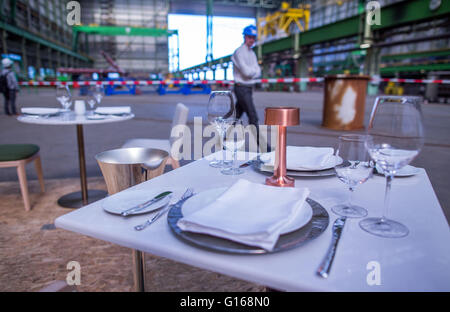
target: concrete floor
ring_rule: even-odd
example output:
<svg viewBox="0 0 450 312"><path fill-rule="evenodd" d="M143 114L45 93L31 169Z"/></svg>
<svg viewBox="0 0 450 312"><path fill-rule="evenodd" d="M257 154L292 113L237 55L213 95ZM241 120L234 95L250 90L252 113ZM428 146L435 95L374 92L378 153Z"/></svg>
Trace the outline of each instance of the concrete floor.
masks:
<svg viewBox="0 0 450 312"><path fill-rule="evenodd" d="M85 126L84 131L87 171L89 177L102 176L94 156L103 151L120 147L126 140L134 138L168 138L175 106L179 101L189 106L189 126L193 129L193 117L202 116L206 126L206 106L209 95L169 95L145 94L140 96L118 95L103 98L102 106L114 106L129 105L136 116L133 120L124 122ZM76 131L75 126L48 126L25 124L18 122L15 118L0 114L0 143L34 143L40 146L45 179L79 177ZM420 155L411 164L425 168L448 221L450 220L450 181L448 168L450 157L450 106L443 104L425 104L423 108L426 132L426 143ZM288 144L295 145L326 146L335 146L338 136L344 132L331 130L321 127L323 103L323 95L321 91L300 93L256 92L254 98L261 123L264 119L264 108L270 106L292 106L299 107L301 111L301 126L288 128ZM52 90L23 89L18 98L18 105L22 107L38 106L59 107ZM0 181L17 180L16 170L12 169L0 169ZM367 97L365 117L367 122L375 97ZM30 179L37 179L31 164L27 174Z"/></svg>

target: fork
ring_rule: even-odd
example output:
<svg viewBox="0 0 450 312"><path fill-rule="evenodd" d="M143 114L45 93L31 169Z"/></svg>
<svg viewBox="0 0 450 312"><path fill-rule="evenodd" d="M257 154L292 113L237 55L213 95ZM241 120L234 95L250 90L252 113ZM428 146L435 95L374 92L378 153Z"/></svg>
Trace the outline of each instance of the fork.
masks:
<svg viewBox="0 0 450 312"><path fill-rule="evenodd" d="M186 200L194 195L193 190L192 188L188 188L185 192L181 197L179 201L174 204L169 205L161 210L157 213L150 219L143 223L134 227L136 231L140 231L144 229L148 226L155 222L156 220L164 214L171 208L178 205L182 205Z"/></svg>

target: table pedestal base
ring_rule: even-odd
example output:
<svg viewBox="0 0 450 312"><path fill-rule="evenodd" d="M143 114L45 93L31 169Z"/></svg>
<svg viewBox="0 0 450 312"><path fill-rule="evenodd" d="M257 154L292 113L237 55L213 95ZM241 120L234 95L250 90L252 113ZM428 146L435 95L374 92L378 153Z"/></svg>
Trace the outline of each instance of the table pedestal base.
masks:
<svg viewBox="0 0 450 312"><path fill-rule="evenodd" d="M80 208L86 205L94 202L104 198L109 194L105 191L101 190L88 190L87 202L85 204L83 201L82 196L82 192L80 191L72 193L65 195L58 199L58 203L61 207L66 208Z"/></svg>

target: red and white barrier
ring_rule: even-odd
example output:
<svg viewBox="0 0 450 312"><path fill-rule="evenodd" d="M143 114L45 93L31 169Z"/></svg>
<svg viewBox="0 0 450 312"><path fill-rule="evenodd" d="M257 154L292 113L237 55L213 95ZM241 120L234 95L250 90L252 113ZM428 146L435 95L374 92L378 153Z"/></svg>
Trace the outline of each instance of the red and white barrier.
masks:
<svg viewBox="0 0 450 312"><path fill-rule="evenodd" d="M25 86L47 86L68 85L77 88L84 86L102 85L105 86L135 85L139 86L158 85L180 85L184 84L191 85L203 85L208 84L229 85L233 85L235 81L229 80L178 80L137 80L115 81L66 81L68 82L60 81L55 82L43 81L37 81L19 82L20 85ZM256 79L255 83L271 84L276 83L288 83L311 82L320 82L324 81L324 77L318 77L316 78L280 78ZM409 83L423 83L427 84L431 83L442 84L450 84L450 80L411 79L391 78L373 78L371 82L386 82Z"/></svg>

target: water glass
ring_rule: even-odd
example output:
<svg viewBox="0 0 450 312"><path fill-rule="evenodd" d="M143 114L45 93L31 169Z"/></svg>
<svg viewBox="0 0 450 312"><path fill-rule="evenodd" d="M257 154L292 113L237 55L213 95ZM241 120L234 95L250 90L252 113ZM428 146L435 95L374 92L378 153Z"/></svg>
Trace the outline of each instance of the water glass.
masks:
<svg viewBox="0 0 450 312"><path fill-rule="evenodd" d="M243 122L240 120L235 120L231 126L227 128L225 133L223 142L226 150L232 151L233 155L233 161L231 167L225 168L221 170L221 173L228 175L238 175L243 173L243 170L238 167L237 160L237 151L241 149L245 146L245 134Z"/></svg>
<svg viewBox="0 0 450 312"><path fill-rule="evenodd" d="M371 115L367 132L369 136L366 142L366 146L371 157L375 161L377 165L381 167L386 178L384 209L382 217L376 218L368 218L360 221L359 226L367 232L381 237L392 238L406 237L409 233L409 229L401 223L387 218L388 211L390 203L391 184L397 171L411 162L419 153L424 143L424 139L423 118L420 105L420 99L416 97L395 96L383 96L376 99Z"/></svg>
<svg viewBox="0 0 450 312"><path fill-rule="evenodd" d="M207 108L208 120L215 127L219 134L220 138L220 142L222 146L223 156L223 160L217 160L211 161L209 165L216 168L221 168L229 166L231 162L225 160L225 153L223 141L228 127L232 124L235 119L235 107L233 97L230 91L213 91L210 96Z"/></svg>
<svg viewBox="0 0 450 312"><path fill-rule="evenodd" d="M363 135L344 135L339 137L339 143L336 152L336 156L340 157L343 162L339 165L334 167L337 177L349 187L350 193L347 203L337 205L331 208L333 212L339 215L354 218L359 218L367 216L367 210L352 203L352 196L354 191L357 186L367 181L372 176L373 168L370 163L370 157L367 151L365 144L367 136Z"/></svg>
<svg viewBox="0 0 450 312"><path fill-rule="evenodd" d="M57 99L63 107L65 111L68 111L69 110L72 103L71 99L72 97L69 87L67 85L63 85L61 84L56 87L56 97Z"/></svg>

